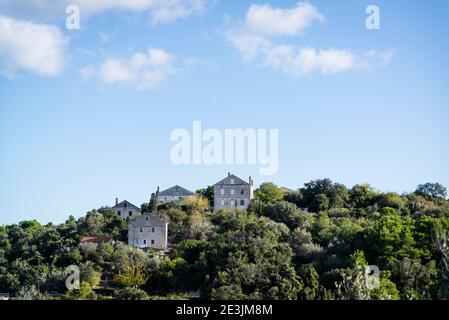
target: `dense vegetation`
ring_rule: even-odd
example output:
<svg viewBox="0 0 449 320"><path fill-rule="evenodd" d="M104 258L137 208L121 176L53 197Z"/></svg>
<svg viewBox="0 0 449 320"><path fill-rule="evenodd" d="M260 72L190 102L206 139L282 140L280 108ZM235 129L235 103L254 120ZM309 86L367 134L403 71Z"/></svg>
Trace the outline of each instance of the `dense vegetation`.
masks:
<svg viewBox="0 0 449 320"><path fill-rule="evenodd" d="M209 212L213 194L210 187L198 191L196 195L185 202L158 206L155 200L142 205L142 212L153 212L169 221L169 238L172 245L169 254L130 248L126 244L127 222L116 216L111 208L95 209L77 221L73 216L61 225L42 225L35 221L23 221L18 224L0 227L0 291L23 299L50 298L49 292L63 293L62 299L170 299L177 298L240 299L449 299L449 254L447 244L449 225L449 204L445 188L439 184L422 184L411 194L380 193L368 185L357 185L349 189L343 185L324 179L309 182L297 191L282 189L271 183L263 183L255 193L255 199L247 211L231 211ZM78 265L81 271L81 285L79 289L66 290L64 269L70 265ZM370 291L365 284L364 270L368 264L378 266L381 272L380 286ZM108 235L117 240L116 244L88 245L79 245L81 236Z"/></svg>

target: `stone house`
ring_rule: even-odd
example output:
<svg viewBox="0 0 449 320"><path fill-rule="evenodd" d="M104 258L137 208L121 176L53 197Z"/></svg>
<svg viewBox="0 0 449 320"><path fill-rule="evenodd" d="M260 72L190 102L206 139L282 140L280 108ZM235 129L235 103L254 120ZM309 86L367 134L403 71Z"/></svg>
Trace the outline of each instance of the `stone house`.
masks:
<svg viewBox="0 0 449 320"><path fill-rule="evenodd" d="M150 213L147 213L133 218L128 221L128 245L138 248L146 249L147 248L152 248L166 251L168 243L168 222Z"/></svg>
<svg viewBox="0 0 449 320"><path fill-rule="evenodd" d="M116 199L116 205L112 208L118 216L125 218L128 217L132 218L133 217L139 216L141 212L139 207L136 206L126 200L123 201L119 203L117 197Z"/></svg>
<svg viewBox="0 0 449 320"><path fill-rule="evenodd" d="M159 191L159 187L158 186L156 194L159 205L160 204L178 201L194 195L194 192L188 190L178 185L176 185L168 189L161 191Z"/></svg>
<svg viewBox="0 0 449 320"><path fill-rule="evenodd" d="M253 181L250 176L248 182L247 182L232 174L228 172L228 176L214 185L214 210L215 212L221 209L246 209L253 198Z"/></svg>

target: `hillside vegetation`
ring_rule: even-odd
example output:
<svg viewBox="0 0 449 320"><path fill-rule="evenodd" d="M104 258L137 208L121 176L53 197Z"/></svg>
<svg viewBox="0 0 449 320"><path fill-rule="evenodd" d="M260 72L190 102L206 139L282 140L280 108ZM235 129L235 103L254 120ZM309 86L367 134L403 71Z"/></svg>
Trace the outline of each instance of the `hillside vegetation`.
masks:
<svg viewBox="0 0 449 320"><path fill-rule="evenodd" d="M142 212L153 212L169 221L169 238L171 250L166 255L153 251L144 252L127 246L127 221L115 215L112 209L106 207L88 212L86 216L77 220L72 216L64 223L42 225L36 221L23 221L17 224L0 227L0 291L22 299L56 299L48 294L56 291L63 295L57 299L199 299L338 299L449 299L449 254L447 244L449 225L449 206L446 190L442 185L430 183L418 186L415 192L408 194L382 193L365 184L349 188L326 179L309 182L296 191L278 187L272 183L264 183L255 192L255 199L246 211L223 211L211 213L210 206L213 195L210 187L198 191L196 196L183 203L175 203L159 206L154 201L142 205ZM79 266L81 273L81 285L79 289L66 290L64 269L70 265ZM364 273L366 265L377 265L380 270L380 286L371 290L366 286ZM113 236L116 243L96 246L78 245L82 236Z"/></svg>

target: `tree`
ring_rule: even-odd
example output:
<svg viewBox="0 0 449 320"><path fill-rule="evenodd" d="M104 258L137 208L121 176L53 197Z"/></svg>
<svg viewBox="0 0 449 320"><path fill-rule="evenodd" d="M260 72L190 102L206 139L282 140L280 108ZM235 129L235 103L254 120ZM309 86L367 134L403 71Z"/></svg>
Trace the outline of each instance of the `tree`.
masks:
<svg viewBox="0 0 449 320"><path fill-rule="evenodd" d="M71 300L96 300L97 298L96 294L92 291L92 286L87 282L81 282L80 284L80 288L78 289L70 289L68 293L67 292L67 297Z"/></svg>
<svg viewBox="0 0 449 320"><path fill-rule="evenodd" d="M324 289L319 281L319 275L315 268L314 268L313 264L305 264L300 267L299 274L302 280L303 284L303 289L299 293L298 300L314 300L321 299L324 294Z"/></svg>
<svg viewBox="0 0 449 320"><path fill-rule="evenodd" d="M209 206L212 207L214 206L214 187L212 186L207 186L206 188L197 190L196 193L197 194L205 198L209 201Z"/></svg>
<svg viewBox="0 0 449 320"><path fill-rule="evenodd" d="M126 265L120 273L114 276L114 283L119 287L125 288L128 287L135 288L139 288L143 286L147 282L148 278L147 273L147 266L137 263Z"/></svg>
<svg viewBox="0 0 449 320"><path fill-rule="evenodd" d="M433 241L437 250L439 257L438 257L440 269L439 272L440 278L441 280L438 285L438 291L437 295L439 299L449 299L449 244L449 237L447 231L437 225L433 231Z"/></svg>
<svg viewBox="0 0 449 320"><path fill-rule="evenodd" d="M402 210L403 209L405 205L405 201L402 197L397 194L393 192L388 192L390 193L385 193L378 195L376 202L380 208L388 207L391 208L398 210Z"/></svg>
<svg viewBox="0 0 449 320"><path fill-rule="evenodd" d="M400 293L396 286L396 284L389 279L391 274L391 271L383 271L380 273L379 288L373 288L370 293L371 300L400 300Z"/></svg>
<svg viewBox="0 0 449 320"><path fill-rule="evenodd" d="M187 261L180 257L169 258L167 257L162 260L153 271L152 275L151 280L148 284L149 289L155 291L168 293L175 292L180 292L188 290L192 288L192 284L193 274L189 273L190 269Z"/></svg>
<svg viewBox="0 0 449 320"><path fill-rule="evenodd" d="M194 195L186 198L184 204L186 206L187 210L189 213L198 212L202 214L209 210L209 201L205 198L202 196L198 195Z"/></svg>
<svg viewBox="0 0 449 320"><path fill-rule="evenodd" d="M103 229L105 225L105 220L104 215L97 211L98 210L93 210L87 214L85 218L81 218L79 221L79 227L78 227L81 234L82 235L86 236L90 236L94 235L97 236L104 235L103 230Z"/></svg>
<svg viewBox="0 0 449 320"><path fill-rule="evenodd" d="M351 263L351 267L340 271L341 281L336 283L337 293L337 298L344 300L370 300L370 289L366 285L365 269L368 264L365 259L363 251L357 251L350 256Z"/></svg>
<svg viewBox="0 0 449 320"><path fill-rule="evenodd" d="M438 183L426 183L424 184L420 184L415 191L416 194L429 198L440 198L445 199L447 195L447 189L442 184Z"/></svg>
<svg viewBox="0 0 449 320"><path fill-rule="evenodd" d="M345 207L349 200L349 193L347 189L344 185L338 183L334 183L329 179L322 179L320 180L315 180L305 184L304 187L299 190L303 196L301 207L307 207L310 211L315 212L321 211L333 208L338 208Z"/></svg>
<svg viewBox="0 0 449 320"><path fill-rule="evenodd" d="M16 298L19 300L44 300L45 296L38 291L36 287L37 286L32 285L32 286L21 287L17 294Z"/></svg>
<svg viewBox="0 0 449 320"><path fill-rule="evenodd" d="M209 236L210 234L213 230L213 225L205 217L198 213L194 214L189 217L188 225L187 236L190 239L202 240L206 240Z"/></svg>
<svg viewBox="0 0 449 320"><path fill-rule="evenodd" d="M373 187L368 184L358 184L360 185L356 185L349 191L350 199L350 200L353 206L357 208L362 208L373 205L375 202L376 197L378 194L374 189Z"/></svg>
<svg viewBox="0 0 449 320"><path fill-rule="evenodd" d="M125 288L114 291L114 299L121 300L148 300L149 298L146 292L140 289L134 288Z"/></svg>
<svg viewBox="0 0 449 320"><path fill-rule="evenodd" d="M437 272L434 263L430 263L426 266L423 265L406 257L397 262L393 268L392 279L396 284L401 294L402 298L409 300L416 299L431 299L436 297L436 286L435 288Z"/></svg>
<svg viewBox="0 0 449 320"><path fill-rule="evenodd" d="M299 191L295 191L293 192L285 192L284 195L283 199L294 204L299 207L300 207L303 201L303 196L301 192Z"/></svg>
<svg viewBox="0 0 449 320"><path fill-rule="evenodd" d="M370 260L375 261L379 261L383 266L392 264L399 259L406 257L413 257L416 255L416 251L414 247L415 243L413 236L413 232L414 228L410 217L401 217L394 209L388 208L384 208L381 212L382 216L367 229L365 234L366 244L366 252L369 253Z"/></svg>
<svg viewBox="0 0 449 320"><path fill-rule="evenodd" d="M284 201L280 201L269 205L264 208L262 215L268 217L274 221L285 224L292 230L300 226L304 226L307 222L308 218L307 213L300 211L294 204Z"/></svg>
<svg viewBox="0 0 449 320"><path fill-rule="evenodd" d="M316 195L312 203L312 207L314 211L318 212L327 211L330 207L330 201L328 197L324 194L320 193L321 194Z"/></svg>
<svg viewBox="0 0 449 320"><path fill-rule="evenodd" d="M261 184L259 188L254 191L254 194L256 198L257 198L264 203L269 204L279 201L283 199L284 193L282 189L278 187L273 183L269 182L266 182Z"/></svg>
<svg viewBox="0 0 449 320"><path fill-rule="evenodd" d="M97 267L94 263L90 261L86 261L85 263L81 264L80 269L81 282L85 282L88 283L91 288L98 286L101 280L101 270L97 271Z"/></svg>
<svg viewBox="0 0 449 320"><path fill-rule="evenodd" d="M206 254L209 270L206 283L202 290L202 296L209 298L224 299L229 297L230 290L236 290L235 298L246 299L296 299L301 288L300 279L296 273L291 262L292 256L292 250L286 241L289 234L288 228L282 224L276 223L265 217L259 217L240 211L222 211L217 213L212 222L217 225L217 231L209 241L209 245Z"/></svg>

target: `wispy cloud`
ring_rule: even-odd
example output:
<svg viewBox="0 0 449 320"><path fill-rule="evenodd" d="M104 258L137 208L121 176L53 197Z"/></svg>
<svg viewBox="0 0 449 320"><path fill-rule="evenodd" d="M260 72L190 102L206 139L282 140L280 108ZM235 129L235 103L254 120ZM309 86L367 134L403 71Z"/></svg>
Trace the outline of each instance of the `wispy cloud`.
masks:
<svg viewBox="0 0 449 320"><path fill-rule="evenodd" d="M64 10L68 5L72 4L78 6L83 17L86 17L98 14L111 10L118 10L138 12L148 11L153 24L157 24L166 23L192 16L203 14L214 2L213 0L117 0L38 0L24 0L18 1L0 0L0 7L8 10L17 14L23 14L27 16L45 16L52 17L60 15L61 19L65 19Z"/></svg>
<svg viewBox="0 0 449 320"><path fill-rule="evenodd" d="M155 6L155 8L150 11L151 21L155 24L168 23L177 20L182 19L194 15L202 15L207 9L211 5L212 1L202 0L168 0L166 1L160 1L159 5Z"/></svg>
<svg viewBox="0 0 449 320"><path fill-rule="evenodd" d="M246 19L245 23L248 30L254 34L265 35L263 36L284 35L292 36L299 33L316 21L324 21L323 15L313 6L307 3L298 3L294 8L288 9L275 8L268 4L262 5L255 4L251 5L246 15Z"/></svg>
<svg viewBox="0 0 449 320"><path fill-rule="evenodd" d="M174 63L174 56L161 49L150 48L146 53L138 52L134 53L131 57L125 58L108 58L98 66L90 66L86 67L81 70L81 75L84 80L95 79L107 85L119 84L123 84L135 86L138 90L145 90L152 89L164 81L175 72Z"/></svg>
<svg viewBox="0 0 449 320"><path fill-rule="evenodd" d="M232 25L225 33L230 44L236 48L247 62L255 63L263 67L269 67L291 76L300 76L314 72L319 72L324 75L352 71L366 70L387 65L395 54L393 50L382 52L375 50L360 53L356 50L336 48L332 47L323 49L318 49L311 47L299 47L288 42L288 37L299 35L316 22L323 22L325 18L317 8L307 3L300 3L289 9L275 8L269 5L250 5L243 23ZM280 35L282 40L278 41Z"/></svg>
<svg viewBox="0 0 449 320"><path fill-rule="evenodd" d="M24 70L41 75L48 76L55 76L59 74L63 68L68 42L68 40L60 30L55 26L19 20L4 16L0 16L0 73L8 77L12 77L20 70Z"/></svg>

